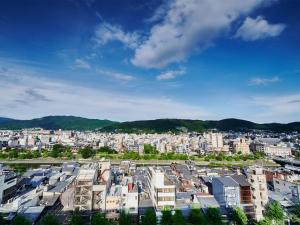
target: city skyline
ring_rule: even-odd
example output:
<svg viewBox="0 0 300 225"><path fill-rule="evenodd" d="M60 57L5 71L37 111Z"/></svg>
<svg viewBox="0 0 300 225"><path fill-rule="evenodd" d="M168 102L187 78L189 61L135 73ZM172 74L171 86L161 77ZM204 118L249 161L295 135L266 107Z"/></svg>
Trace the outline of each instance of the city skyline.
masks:
<svg viewBox="0 0 300 225"><path fill-rule="evenodd" d="M261 123L274 122L291 122L300 120L300 82L299 39L300 3L295 1L271 0L231 0L227 2L202 0L198 1L188 0L114 1L78 0L52 1L13 1L0 1L0 116L21 119L29 119L52 115L69 115L118 121L146 120L164 118L178 118L208 120L216 120L228 118L238 118Z"/></svg>

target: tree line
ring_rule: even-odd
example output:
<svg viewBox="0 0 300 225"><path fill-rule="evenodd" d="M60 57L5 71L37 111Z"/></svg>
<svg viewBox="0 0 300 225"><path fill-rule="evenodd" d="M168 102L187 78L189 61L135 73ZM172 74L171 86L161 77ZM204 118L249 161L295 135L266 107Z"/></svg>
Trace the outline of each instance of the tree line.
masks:
<svg viewBox="0 0 300 225"><path fill-rule="evenodd" d="M198 208L191 209L187 217L184 216L181 210L175 210L175 212L168 210L163 210L162 215L159 222L154 209L148 209L142 217L139 224L142 225L225 225L225 223L218 208L209 207L203 212ZM274 201L267 204L264 215L264 219L258 222L249 221L244 211L238 207L233 209L229 214L228 218L229 224L238 225L245 225L249 224L260 225L283 225L284 223L285 215L282 207L279 202ZM105 214L98 212L90 218L90 225L131 225L133 221L131 215L122 212L118 220L112 221L105 218ZM300 225L300 202L292 208L290 216L289 216L293 225ZM87 223L86 219L77 212L76 212L69 218L68 225L82 225ZM39 225L61 225L55 215L47 214L40 221ZM31 225L31 222L21 215L17 215L10 225ZM0 214L0 224L6 225L7 224Z"/></svg>

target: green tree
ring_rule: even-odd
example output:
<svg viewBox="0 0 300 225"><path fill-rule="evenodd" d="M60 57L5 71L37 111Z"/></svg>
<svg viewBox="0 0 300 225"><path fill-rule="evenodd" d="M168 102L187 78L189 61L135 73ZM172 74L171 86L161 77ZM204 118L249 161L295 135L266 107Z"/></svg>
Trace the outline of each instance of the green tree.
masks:
<svg viewBox="0 0 300 225"><path fill-rule="evenodd" d="M91 219L91 225L108 225L109 223L107 219L105 218L103 214L98 212L99 213L94 214Z"/></svg>
<svg viewBox="0 0 300 225"><path fill-rule="evenodd" d="M61 157L61 154L66 151L67 147L66 147L61 144L55 144L54 146L53 144L52 152L51 150L50 156L54 158Z"/></svg>
<svg viewBox="0 0 300 225"><path fill-rule="evenodd" d="M270 225L271 223L271 221L267 218L265 218L261 220L260 221L255 223L255 225Z"/></svg>
<svg viewBox="0 0 300 225"><path fill-rule="evenodd" d="M172 225L172 214L170 210L163 210L162 213L162 217L160 223L160 225Z"/></svg>
<svg viewBox="0 0 300 225"><path fill-rule="evenodd" d="M68 224L69 225L80 225L84 224L84 221L82 216L78 214L74 214L71 218L71 219Z"/></svg>
<svg viewBox="0 0 300 225"><path fill-rule="evenodd" d="M91 148L90 147L87 147L80 149L79 152L84 159L90 158L91 157L95 155L95 151Z"/></svg>
<svg viewBox="0 0 300 225"><path fill-rule="evenodd" d="M176 210L175 213L172 218L173 222L174 225L186 225L186 221L183 215L181 210Z"/></svg>
<svg viewBox="0 0 300 225"><path fill-rule="evenodd" d="M48 214L44 216L41 221L41 225L60 225L59 222L55 216L51 214Z"/></svg>
<svg viewBox="0 0 300 225"><path fill-rule="evenodd" d="M17 215L13 220L11 224L12 225L31 225L31 222L23 216L19 215Z"/></svg>
<svg viewBox="0 0 300 225"><path fill-rule="evenodd" d="M221 215L219 209L211 207L209 207L206 211L205 215L205 219L208 224L209 222L209 225L219 225L223 224Z"/></svg>
<svg viewBox="0 0 300 225"><path fill-rule="evenodd" d="M157 220L156 215L154 211L154 210L151 209L147 209L145 214L142 218L141 223L141 225L155 225L157 224Z"/></svg>
<svg viewBox="0 0 300 225"><path fill-rule="evenodd" d="M7 222L3 217L1 213L0 215L0 224L2 225L6 225L7 223Z"/></svg>
<svg viewBox="0 0 300 225"><path fill-rule="evenodd" d="M233 213L232 220L234 223L234 224L239 225L246 225L248 223L248 219L246 215L242 209L238 207L234 209Z"/></svg>
<svg viewBox="0 0 300 225"><path fill-rule="evenodd" d="M131 216L123 211L122 212L120 215L119 221L119 225L130 225L131 223Z"/></svg>
<svg viewBox="0 0 300 225"><path fill-rule="evenodd" d="M205 224L204 217L201 211L199 210L201 209L191 209L189 214L188 221L190 224L195 225Z"/></svg>
<svg viewBox="0 0 300 225"><path fill-rule="evenodd" d="M296 203L298 204L295 204L293 208L291 213L292 215L292 222L295 224L300 225L300 202Z"/></svg>
<svg viewBox="0 0 300 225"><path fill-rule="evenodd" d="M284 220L284 212L282 207L278 201L274 201L269 203L268 203L266 207L265 215L272 223L279 224L283 224Z"/></svg>

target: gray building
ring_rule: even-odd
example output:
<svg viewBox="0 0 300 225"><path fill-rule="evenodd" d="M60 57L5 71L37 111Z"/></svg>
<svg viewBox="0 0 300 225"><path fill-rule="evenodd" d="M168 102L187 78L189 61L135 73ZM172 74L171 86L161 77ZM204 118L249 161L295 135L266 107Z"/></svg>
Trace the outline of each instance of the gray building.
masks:
<svg viewBox="0 0 300 225"><path fill-rule="evenodd" d="M213 178L212 182L213 194L216 199L220 205L220 206L228 208L231 207L235 207L240 206L240 189L239 185L235 180L230 177L215 177L217 178Z"/></svg>

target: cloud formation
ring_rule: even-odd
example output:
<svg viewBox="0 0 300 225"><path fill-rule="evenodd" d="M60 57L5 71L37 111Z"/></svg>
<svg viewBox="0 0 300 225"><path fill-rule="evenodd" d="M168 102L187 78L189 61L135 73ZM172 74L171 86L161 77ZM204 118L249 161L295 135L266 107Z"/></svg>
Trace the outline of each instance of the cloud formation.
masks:
<svg viewBox="0 0 300 225"><path fill-rule="evenodd" d="M126 74L112 71L102 70L101 69L97 69L96 72L103 75L119 80L124 81L130 81L135 79L135 77L131 75Z"/></svg>
<svg viewBox="0 0 300 225"><path fill-rule="evenodd" d="M280 80L278 76L275 76L271 78L255 77L250 79L249 81L249 85L256 86L263 86L273 83L279 82Z"/></svg>
<svg viewBox="0 0 300 225"><path fill-rule="evenodd" d="M87 61L80 59L76 59L74 63L75 64L74 67L80 69L90 69L91 67L91 66Z"/></svg>
<svg viewBox="0 0 300 225"><path fill-rule="evenodd" d="M139 40L139 35L135 32L132 33L123 31L122 27L120 26L111 24L106 22L102 22L96 29L95 31L95 35L94 40L95 40L97 44L102 45L106 44L110 42L117 41L122 43L127 47L133 49L137 47Z"/></svg>
<svg viewBox="0 0 300 225"><path fill-rule="evenodd" d="M185 68L181 68L178 70L170 70L162 73L157 76L156 77L157 80L170 80L176 78L177 76L184 75L186 73L186 69Z"/></svg>
<svg viewBox="0 0 300 225"><path fill-rule="evenodd" d="M158 23L153 26L146 40L135 49L135 54L131 61L136 66L147 68L161 68L171 63L175 63L182 62L194 52L200 52L213 45L213 41L222 34L226 33L230 29L232 22L239 18L240 16L248 13L263 3L269 2L273 0L222 0L171 0L168 7L162 7L155 13L153 21L157 20L157 17L162 18Z"/></svg>
<svg viewBox="0 0 300 225"><path fill-rule="evenodd" d="M6 96L0 100L0 108L1 114L14 118L25 119L50 115L69 115L82 116L92 118L105 118L122 121L133 120L163 118L203 118L209 114L200 107L188 105L162 96L158 98L153 96L132 95L128 93L123 93L110 90L80 86L60 80L51 80L30 72L19 69L6 69L0 73L0 96ZM18 104L15 100L22 100L27 102L27 104ZM40 101L30 100L32 98L36 98Z"/></svg>
<svg viewBox="0 0 300 225"><path fill-rule="evenodd" d="M244 40L245 41L254 41L267 38L270 37L275 37L281 34L283 30L284 30L286 26L285 25L281 23L277 24L271 24L261 16L259 16L254 19L247 17L240 28L237 31L235 35L236 38L240 38Z"/></svg>

